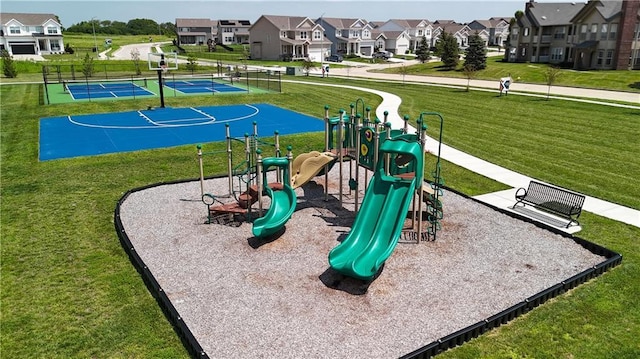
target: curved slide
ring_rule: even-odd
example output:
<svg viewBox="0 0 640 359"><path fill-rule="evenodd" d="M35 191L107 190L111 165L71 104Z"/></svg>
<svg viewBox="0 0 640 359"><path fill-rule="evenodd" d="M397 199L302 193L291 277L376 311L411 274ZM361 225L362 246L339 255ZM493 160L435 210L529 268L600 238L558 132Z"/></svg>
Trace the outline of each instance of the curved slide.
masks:
<svg viewBox="0 0 640 359"><path fill-rule="evenodd" d="M422 182L423 158L419 144L402 141L387 140L381 147L382 152L411 154L417 163L416 169L418 176L407 179L385 175L383 166L378 163L378 168L366 192L361 208L356 217L355 222L346 239L329 252L329 262L332 268L345 275L362 280L371 280L395 249L403 227L407 212L417 185Z"/></svg>
<svg viewBox="0 0 640 359"><path fill-rule="evenodd" d="M320 173L325 167L333 162L337 159L337 156L329 152L323 152L314 151L298 155L294 160L292 164L292 169L291 184L293 188L298 188L305 184Z"/></svg>
<svg viewBox="0 0 640 359"><path fill-rule="evenodd" d="M253 228L252 232L255 237L266 237L276 233L283 228L286 223L291 217L296 208L297 196L290 184L285 183L282 190L278 191L273 191L268 185L263 187L267 195L271 200L271 204L264 216L255 220L253 224ZM285 171L284 178L288 178L288 160L285 158L266 158L262 161L265 175L269 167L274 166L282 167Z"/></svg>

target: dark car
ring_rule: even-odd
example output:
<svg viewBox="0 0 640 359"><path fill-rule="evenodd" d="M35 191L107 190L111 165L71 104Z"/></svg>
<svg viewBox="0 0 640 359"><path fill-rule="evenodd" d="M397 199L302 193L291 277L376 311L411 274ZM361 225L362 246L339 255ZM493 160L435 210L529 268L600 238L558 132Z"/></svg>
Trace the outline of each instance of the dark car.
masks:
<svg viewBox="0 0 640 359"><path fill-rule="evenodd" d="M343 57L339 55L331 55L327 57L326 56L325 60L331 62L341 62L343 61Z"/></svg>
<svg viewBox="0 0 640 359"><path fill-rule="evenodd" d="M386 60L390 57L388 52L384 51L378 51L380 52L376 52L371 56L374 58L378 59L382 59Z"/></svg>

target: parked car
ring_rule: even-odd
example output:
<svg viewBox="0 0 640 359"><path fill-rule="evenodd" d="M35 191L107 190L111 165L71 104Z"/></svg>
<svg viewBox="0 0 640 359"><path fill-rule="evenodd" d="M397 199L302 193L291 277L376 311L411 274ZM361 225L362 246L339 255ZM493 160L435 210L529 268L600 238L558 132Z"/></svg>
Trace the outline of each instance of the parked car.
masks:
<svg viewBox="0 0 640 359"><path fill-rule="evenodd" d="M334 62L341 62L343 61L343 57L339 55L331 55L327 57L326 56L325 61Z"/></svg>
<svg viewBox="0 0 640 359"><path fill-rule="evenodd" d="M382 59L386 60L393 56L393 54L389 52L385 51L378 51L373 54L372 57L378 59Z"/></svg>

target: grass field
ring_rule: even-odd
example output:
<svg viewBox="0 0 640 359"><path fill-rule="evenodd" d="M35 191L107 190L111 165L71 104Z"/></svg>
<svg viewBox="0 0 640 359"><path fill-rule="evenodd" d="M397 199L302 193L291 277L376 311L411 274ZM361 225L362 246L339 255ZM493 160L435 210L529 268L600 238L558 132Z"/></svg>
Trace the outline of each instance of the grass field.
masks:
<svg viewBox="0 0 640 359"><path fill-rule="evenodd" d="M190 146L43 162L38 162L38 119L43 117L131 110L146 107L146 102L124 101L38 106L39 85L4 85L0 87L2 103L0 140L1 160L1 297L0 350L5 358L75 358L98 357L167 358L189 357L186 351L121 247L112 223L116 201L130 188L198 176L195 146ZM513 96L499 98L489 93L388 83L383 89L403 97L401 112L414 118L422 111L440 111L445 117L443 141L454 147L528 175L605 199L640 209L640 192L636 183L640 173L638 161L640 124L638 111L588 104ZM580 236L624 255L622 265L507 324L440 356L446 358L640 358L640 229L584 212ZM361 97L373 109L381 102L377 96L355 90L330 88L284 83L282 95L219 96L214 104L266 102L311 115L322 116L325 103L334 111ZM445 162L442 173L448 186L473 196L506 188L505 186ZM322 134L285 136L280 143L293 146L294 154L322 148ZM181 107L213 104L210 95L167 99L167 106ZM356 85L380 88L379 84L358 81ZM209 173L223 173L224 160ZM429 123L431 134L437 133L437 124Z"/></svg>

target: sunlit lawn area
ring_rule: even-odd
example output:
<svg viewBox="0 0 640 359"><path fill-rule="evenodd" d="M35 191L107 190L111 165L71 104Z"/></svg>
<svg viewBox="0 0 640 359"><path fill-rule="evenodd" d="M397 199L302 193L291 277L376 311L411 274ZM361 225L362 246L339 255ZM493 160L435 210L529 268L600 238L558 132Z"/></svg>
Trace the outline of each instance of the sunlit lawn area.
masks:
<svg viewBox="0 0 640 359"><path fill-rule="evenodd" d="M102 357L167 358L189 357L185 349L121 247L114 229L113 213L117 200L129 189L154 183L198 177L195 145L99 156L38 162L39 119L43 117L136 110L146 106L148 101L109 101L45 106L38 105L39 85L1 85L1 176L1 305L0 349L4 358L73 358ZM381 89L402 96L401 112L415 119L421 111L438 111L445 117L443 139L448 145L524 174L600 198L640 209L640 162L636 159L640 149L640 111L556 100L549 101L521 96L498 97L493 93L399 84L384 84L330 78L322 81ZM611 271L551 301L504 326L443 354L442 358L640 358L640 229L588 213L583 213L581 237L623 254L623 263ZM350 89L283 83L283 94L211 96L167 99L167 106L180 107L234 103L268 103L318 117L327 103L334 112L361 97L373 109L381 102L377 95ZM445 161L442 173L447 185L472 196L502 189L506 187ZM322 149L323 137L320 133L285 136L280 143L293 146L294 154ZM224 173L224 160L208 174ZM431 136L438 133L438 123L428 123Z"/></svg>

